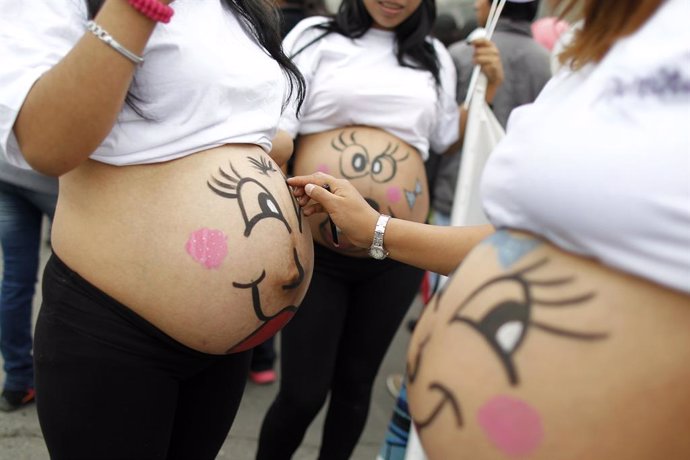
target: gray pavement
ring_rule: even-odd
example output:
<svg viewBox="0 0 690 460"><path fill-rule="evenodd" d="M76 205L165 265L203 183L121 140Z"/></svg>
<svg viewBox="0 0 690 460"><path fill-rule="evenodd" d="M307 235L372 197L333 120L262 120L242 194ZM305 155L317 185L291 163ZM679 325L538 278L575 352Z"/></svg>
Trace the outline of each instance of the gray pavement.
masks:
<svg viewBox="0 0 690 460"><path fill-rule="evenodd" d="M388 352L376 379L368 421L363 434L351 460L375 460L394 402L385 387L385 379L388 374L403 371L405 351L409 338L409 334L404 326L406 319L397 334ZM277 383L266 386L259 386L248 382L240 409L231 431L217 458L225 460L248 460L254 458L259 428L265 412L272 400L277 389ZM9 414L0 412L0 460L46 460L48 456L39 426L35 406L30 406ZM309 429L300 448L292 459L296 460L316 459L324 415L323 410ZM417 299L408 313L408 318L417 316L420 310L420 303ZM44 244L41 257L43 264L48 259L49 249ZM34 304L34 315L40 304L40 285ZM0 369L0 381L4 381L4 374Z"/></svg>

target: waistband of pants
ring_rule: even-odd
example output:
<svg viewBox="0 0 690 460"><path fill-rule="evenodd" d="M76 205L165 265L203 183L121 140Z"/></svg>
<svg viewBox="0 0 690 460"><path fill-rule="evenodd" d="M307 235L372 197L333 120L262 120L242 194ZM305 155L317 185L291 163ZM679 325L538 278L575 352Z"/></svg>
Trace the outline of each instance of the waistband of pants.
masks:
<svg viewBox="0 0 690 460"><path fill-rule="evenodd" d="M50 257L46 265L43 277L43 296L44 302L41 308L45 308L48 315L55 314L59 315L62 322L68 322L85 331L92 325L94 329L98 330L100 325L107 324L121 330L113 331L100 331L105 334L109 332L118 334L127 333L127 329L132 330L132 334L144 335L150 340L154 340L160 345L171 347L176 351L195 357L203 357L216 356L195 350L183 344L171 337L125 305L113 298L85 279L73 270L54 253ZM58 299L53 299L54 295L63 296ZM59 289L62 293L58 294Z"/></svg>

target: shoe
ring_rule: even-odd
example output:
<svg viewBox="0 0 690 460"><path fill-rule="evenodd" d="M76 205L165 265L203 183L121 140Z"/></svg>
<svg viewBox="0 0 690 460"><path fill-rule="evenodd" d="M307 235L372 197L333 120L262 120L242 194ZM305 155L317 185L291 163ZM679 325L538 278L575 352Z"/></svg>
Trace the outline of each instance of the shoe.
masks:
<svg viewBox="0 0 690 460"><path fill-rule="evenodd" d="M35 401L35 390L32 388L24 391L18 391L4 390L0 396L0 411L7 412L12 412Z"/></svg>
<svg viewBox="0 0 690 460"><path fill-rule="evenodd" d="M386 386L389 393L396 400L400 394L403 382L403 378L404 378L402 374L391 374L386 377Z"/></svg>
<svg viewBox="0 0 690 460"><path fill-rule="evenodd" d="M249 378L253 383L261 385L271 384L277 380L277 376L276 372L272 369L261 371L249 371Z"/></svg>

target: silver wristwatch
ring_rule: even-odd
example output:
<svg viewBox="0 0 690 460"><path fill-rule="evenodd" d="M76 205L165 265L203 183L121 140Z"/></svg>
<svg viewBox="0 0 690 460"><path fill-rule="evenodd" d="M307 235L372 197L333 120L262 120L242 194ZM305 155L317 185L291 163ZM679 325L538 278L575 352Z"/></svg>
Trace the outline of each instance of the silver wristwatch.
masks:
<svg viewBox="0 0 690 460"><path fill-rule="evenodd" d="M381 260L385 259L390 253L384 249L383 244L385 229L390 217L389 215L381 214L378 219L376 224L373 241L369 249L369 254L372 258L376 259Z"/></svg>

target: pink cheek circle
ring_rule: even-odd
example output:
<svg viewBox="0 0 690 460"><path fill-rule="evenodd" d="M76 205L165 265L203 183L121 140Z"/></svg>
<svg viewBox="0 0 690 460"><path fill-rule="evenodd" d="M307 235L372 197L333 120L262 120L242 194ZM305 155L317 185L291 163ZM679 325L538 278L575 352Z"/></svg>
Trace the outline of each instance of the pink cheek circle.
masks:
<svg viewBox="0 0 690 460"><path fill-rule="evenodd" d="M387 198L390 203L398 203L402 198L402 193L400 188L396 186L392 186L387 189L386 194Z"/></svg>
<svg viewBox="0 0 690 460"><path fill-rule="evenodd" d="M326 174L330 174L330 169L328 165L324 164L320 164L316 168L318 172L321 172Z"/></svg>
<svg viewBox="0 0 690 460"><path fill-rule="evenodd" d="M492 443L506 454L513 456L525 455L533 451L541 444L543 437L543 431L541 418L535 409L523 401L507 396L499 396L490 400L480 408L477 415L478 421Z"/></svg>
<svg viewBox="0 0 690 460"><path fill-rule="evenodd" d="M222 231L205 228L202 228L193 232L190 236L186 244L186 251L194 260L208 269L215 269L219 267L227 255L228 251L227 244L227 237Z"/></svg>

